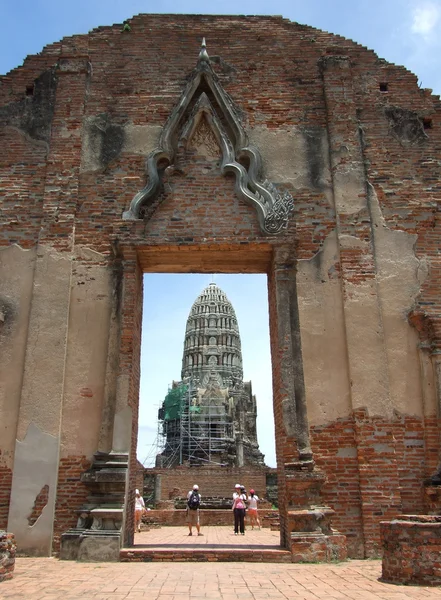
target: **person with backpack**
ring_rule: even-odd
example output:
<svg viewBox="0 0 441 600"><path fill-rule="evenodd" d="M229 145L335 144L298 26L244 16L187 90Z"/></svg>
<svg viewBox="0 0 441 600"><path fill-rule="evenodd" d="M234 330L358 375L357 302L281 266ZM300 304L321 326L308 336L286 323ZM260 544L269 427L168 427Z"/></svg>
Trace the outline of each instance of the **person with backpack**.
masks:
<svg viewBox="0 0 441 600"><path fill-rule="evenodd" d="M234 515L234 534L238 536L239 530L241 535L245 535L245 524L244 522L246 510L246 497L245 488L244 488L238 484L235 487L236 491L233 495L233 503L232 508ZM242 487L244 491L242 493Z"/></svg>
<svg viewBox="0 0 441 600"><path fill-rule="evenodd" d="M204 535L200 532L199 511L201 499L201 496L199 492L199 488L197 484L193 485L193 489L188 492L187 497L187 521L189 529L189 536L192 536L192 527L195 526L197 531L198 536Z"/></svg>

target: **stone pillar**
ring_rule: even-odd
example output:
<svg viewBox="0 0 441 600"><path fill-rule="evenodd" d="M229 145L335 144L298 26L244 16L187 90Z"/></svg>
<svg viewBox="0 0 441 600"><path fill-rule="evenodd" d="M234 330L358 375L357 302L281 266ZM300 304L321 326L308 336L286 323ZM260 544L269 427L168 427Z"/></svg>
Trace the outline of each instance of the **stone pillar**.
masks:
<svg viewBox="0 0 441 600"><path fill-rule="evenodd" d="M154 498L154 502L155 506L162 500L162 479L160 474L159 473L155 475Z"/></svg>
<svg viewBox="0 0 441 600"><path fill-rule="evenodd" d="M275 294L275 307L277 322L277 337L278 341L277 354L278 371L279 379L277 383L277 401L280 408L280 427L286 436L285 440L283 462L288 463L299 461L308 462L312 461L312 452L310 444L303 370L303 365L296 281L296 269L293 249L287 247L275 249L273 269Z"/></svg>
<svg viewBox="0 0 441 600"><path fill-rule="evenodd" d="M363 133L360 129L350 61L349 57L328 55L320 60L327 115L327 124L333 200L335 210L347 351L351 388L351 400L357 441L362 519L366 542L365 547L367 556L376 556L381 552L379 521L386 516L391 517L401 512L400 488L393 427L394 409L391 399L384 326L378 278L378 253L376 249L373 219L373 192L367 178L362 142ZM382 439L379 445L369 425L372 418L381 414ZM371 461L375 456L375 468Z"/></svg>
<svg viewBox="0 0 441 600"><path fill-rule="evenodd" d="M60 430L65 382L65 371L71 290L72 262L74 247L74 223L78 197L78 178L81 160L81 134L88 66L88 56L60 57L57 72L58 79L50 145L47 163L43 205L43 217L36 257L20 405L8 526L14 533L21 551L31 555L46 556L51 555L60 448Z"/></svg>
<svg viewBox="0 0 441 600"><path fill-rule="evenodd" d="M0 382L0 488L1 492L0 511L0 531L7 527L9 508L9 499L11 488L14 463L14 453L16 442L20 408L20 400L25 359L30 310L36 254L36 249L24 250L17 245L0 248L0 276L1 286L0 309Z"/></svg>
<svg viewBox="0 0 441 600"><path fill-rule="evenodd" d="M441 509L441 441L438 427L438 464L436 470L426 482L425 480L425 490L428 502L428 510L430 514L439 514ZM435 399L438 422L439 423L441 419L441 351L437 349L431 351L430 356L433 374L433 379L435 391Z"/></svg>
<svg viewBox="0 0 441 600"><path fill-rule="evenodd" d="M293 562L310 562L340 560L346 559L346 538L331 528L330 519L334 513L332 509L322 506L320 490L325 476L315 469L310 443L303 369L299 316L297 300L296 267L293 247L280 247L275 250L269 284L270 328L277 333L271 336L273 368L274 405L276 429L276 443L279 483L279 505L281 532L281 544L291 550Z"/></svg>
<svg viewBox="0 0 441 600"><path fill-rule="evenodd" d="M431 356L435 381L435 389L437 406L438 412L438 416L441 417L441 350L436 349L432 351Z"/></svg>
<svg viewBox="0 0 441 600"><path fill-rule="evenodd" d="M237 463L236 466L239 467L243 467L244 465L244 452L243 437L243 433L236 433L236 459Z"/></svg>

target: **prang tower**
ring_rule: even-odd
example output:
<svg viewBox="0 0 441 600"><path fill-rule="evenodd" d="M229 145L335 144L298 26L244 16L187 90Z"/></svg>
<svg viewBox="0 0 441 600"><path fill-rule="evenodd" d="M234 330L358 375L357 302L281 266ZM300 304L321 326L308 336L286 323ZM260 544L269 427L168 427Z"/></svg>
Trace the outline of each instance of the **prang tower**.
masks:
<svg viewBox="0 0 441 600"><path fill-rule="evenodd" d="M224 292L214 283L210 283L202 292L193 304L187 321L182 362L181 381L173 383L158 414L161 423L165 446L157 458L157 466L165 466L214 464L228 466L264 465L264 457L258 447L256 424L256 399L252 392L251 382L243 382L241 343L238 324L234 308Z"/></svg>

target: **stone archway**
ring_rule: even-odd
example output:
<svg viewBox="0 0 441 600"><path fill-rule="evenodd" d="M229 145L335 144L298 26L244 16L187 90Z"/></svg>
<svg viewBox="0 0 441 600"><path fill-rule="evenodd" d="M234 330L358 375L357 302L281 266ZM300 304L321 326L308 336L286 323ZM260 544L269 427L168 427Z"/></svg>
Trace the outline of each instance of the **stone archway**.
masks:
<svg viewBox="0 0 441 600"><path fill-rule="evenodd" d="M177 245L149 247L143 246L122 249L123 291L120 304L122 329L120 334L119 372L115 389L125 390L127 402L125 407L122 397L116 401L112 442L112 451L130 453L128 483L126 487L124 530L124 544L130 546L133 542L132 502L136 473L136 452L141 330L142 276L144 272L161 272L178 273L193 272L264 273L268 275L270 323L276 446L279 484L281 524L281 546L291 549L293 528L300 531L309 530L311 538L311 523L307 524L306 512L311 504L320 505L321 475L315 471L309 442L296 290L296 266L291 252L285 247L272 246L265 242L260 244L238 245L212 244L208 247L193 245L184 247ZM344 544L344 536L332 536L332 544ZM299 508L304 524L294 523ZM332 511L321 516L325 521ZM328 552L328 558L335 557L335 553ZM321 532L321 538L327 543L325 535ZM327 558L322 552L321 558Z"/></svg>

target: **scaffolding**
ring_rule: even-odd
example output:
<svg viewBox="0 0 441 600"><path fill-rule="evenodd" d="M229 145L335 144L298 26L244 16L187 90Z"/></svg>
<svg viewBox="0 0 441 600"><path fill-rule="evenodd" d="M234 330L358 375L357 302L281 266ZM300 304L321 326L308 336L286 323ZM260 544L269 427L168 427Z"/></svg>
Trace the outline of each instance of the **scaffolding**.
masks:
<svg viewBox="0 0 441 600"><path fill-rule="evenodd" d="M234 444L233 422L224 399L215 394L205 393L202 399L198 398L197 390L190 385L174 384L164 400L163 406L159 411L158 416L159 438L162 434L162 452L159 453L161 466L166 467L173 467L184 464L191 466L206 464L225 465L229 464L228 457Z"/></svg>

